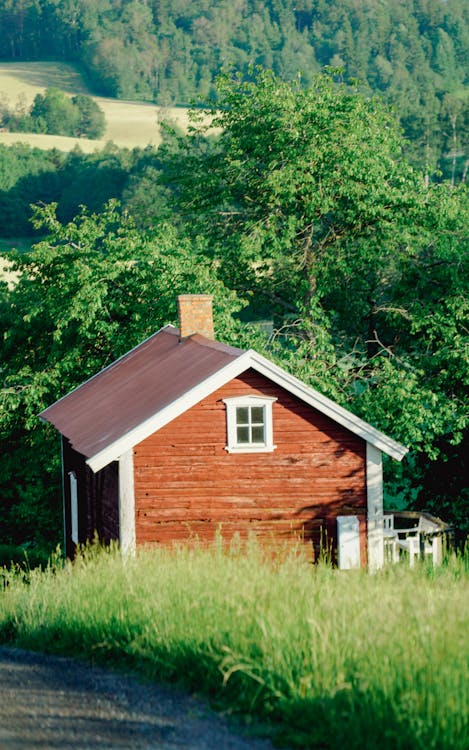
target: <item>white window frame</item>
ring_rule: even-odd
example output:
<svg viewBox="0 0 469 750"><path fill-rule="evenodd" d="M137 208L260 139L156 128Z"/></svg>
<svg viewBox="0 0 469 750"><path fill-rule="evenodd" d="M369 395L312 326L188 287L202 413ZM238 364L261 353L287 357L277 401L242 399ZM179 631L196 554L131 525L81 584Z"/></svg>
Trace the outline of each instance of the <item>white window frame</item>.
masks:
<svg viewBox="0 0 469 750"><path fill-rule="evenodd" d="M272 406L277 399L276 397L272 397L252 395L233 397L222 399L226 406L227 430L227 444L224 449L230 453L258 453L271 452L277 447L273 442L273 429ZM264 411L264 443L238 443L237 436L237 432L236 409L239 407L263 407Z"/></svg>
<svg viewBox="0 0 469 750"><path fill-rule="evenodd" d="M79 539L78 520L78 502L77 479L75 471L69 472L70 492L70 501L71 523L71 539L74 544L78 544Z"/></svg>

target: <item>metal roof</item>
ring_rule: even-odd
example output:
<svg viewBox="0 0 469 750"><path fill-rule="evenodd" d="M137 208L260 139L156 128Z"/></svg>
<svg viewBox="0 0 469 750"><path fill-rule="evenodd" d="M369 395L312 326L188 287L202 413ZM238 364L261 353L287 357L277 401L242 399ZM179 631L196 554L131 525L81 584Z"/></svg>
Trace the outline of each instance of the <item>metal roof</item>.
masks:
<svg viewBox="0 0 469 750"><path fill-rule="evenodd" d="M380 450L400 461L408 449L254 351L235 348L196 334L181 340L179 329L168 325L42 412L40 416L54 425L70 442L73 448L84 455L93 471L99 470L213 392L248 369L253 368Z"/></svg>
<svg viewBox="0 0 469 750"><path fill-rule="evenodd" d="M149 415L159 412L202 381L244 353L242 350L207 339L197 334L180 341L178 328L166 326L129 352L42 412L40 416L55 426L70 442L73 448L89 459L146 420Z"/></svg>

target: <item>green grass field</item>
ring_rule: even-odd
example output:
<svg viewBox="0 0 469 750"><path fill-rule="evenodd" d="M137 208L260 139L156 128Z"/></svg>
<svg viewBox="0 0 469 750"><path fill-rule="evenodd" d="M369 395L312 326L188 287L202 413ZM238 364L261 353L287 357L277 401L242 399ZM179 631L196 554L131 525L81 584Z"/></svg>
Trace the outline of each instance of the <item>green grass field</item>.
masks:
<svg viewBox="0 0 469 750"><path fill-rule="evenodd" d="M172 107L165 108L146 103L131 102L92 96L103 110L106 118L106 132L101 140L92 140L37 134L0 133L0 143L9 144L21 141L42 148L57 148L63 151L72 150L77 144L86 154L102 147L110 140L120 147L143 147L149 144L158 145L161 141L160 121L165 120L184 129L188 126L188 109ZM21 98L30 105L37 93L42 93L46 87L54 86L70 94L90 93L77 68L72 65L58 62L44 62L18 63L0 63L0 96L8 101L10 107L14 107Z"/></svg>
<svg viewBox="0 0 469 750"><path fill-rule="evenodd" d="M437 570L400 565L371 576L363 571L340 572L324 565L313 567L297 556L271 561L252 544L247 550L218 548L144 551L123 563L116 551L101 553L92 550L75 563L32 572L26 581L20 572L4 572L5 585L0 608L0 640L20 647L73 655L135 671L151 679L176 681L208 697L216 707L249 717L277 742L297 747L349 750L467 750L469 703L469 581L467 559L453 558Z"/></svg>

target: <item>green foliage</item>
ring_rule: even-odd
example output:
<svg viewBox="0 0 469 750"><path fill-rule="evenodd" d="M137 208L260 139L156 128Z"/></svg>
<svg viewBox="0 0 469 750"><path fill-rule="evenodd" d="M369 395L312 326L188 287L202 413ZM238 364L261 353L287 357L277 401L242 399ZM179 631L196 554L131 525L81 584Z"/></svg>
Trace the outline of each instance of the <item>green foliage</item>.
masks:
<svg viewBox="0 0 469 750"><path fill-rule="evenodd" d="M11 147L0 145L0 233L2 237L30 235L33 231L30 221L31 210L30 203L41 200L47 202L56 199L58 164L62 164L62 157L56 152L45 152L39 149L33 149L24 144L16 144Z"/></svg>
<svg viewBox="0 0 469 750"><path fill-rule="evenodd" d="M78 111L79 115L77 124L74 134L80 136L84 136L91 139L100 139L105 132L106 126L104 114L99 105L89 96L80 94L73 97L71 101L74 106Z"/></svg>
<svg viewBox="0 0 469 750"><path fill-rule="evenodd" d="M78 123L78 111L73 105L69 97L57 89L53 88L48 88L43 95L38 93L35 98L30 112L31 130L34 132L41 132L49 134L68 135L73 135L77 129Z"/></svg>
<svg viewBox="0 0 469 750"><path fill-rule="evenodd" d="M439 169L448 178L460 183L467 171L467 149L468 105L467 86L468 6L466 0L405 0L385 4L376 0L360 3L350 0L303 2L288 0L239 0L234 4L231 0L178 2L121 2L105 0L24 0L16 4L3 0L0 4L0 58L5 59L47 59L74 60L82 64L97 91L106 96L153 100L164 105L171 103L187 104L196 97L213 93L213 82L223 66L228 65L249 79L249 65L272 68L282 80L292 80L300 70L304 84L309 85L319 69L328 65L343 68L345 76L356 78L366 96L373 90L394 106L412 143L408 150L413 162L423 167L429 178Z"/></svg>
<svg viewBox="0 0 469 750"><path fill-rule="evenodd" d="M24 574L4 571L5 586L0 609L0 639L16 646L70 655L125 667L150 679L175 681L210 698L215 706L262 722L264 732L290 747L336 750L426 748L430 750L465 750L468 726L468 559L450 558L440 569L399 565L371 576L362 571L340 572L321 564L312 568L298 551L273 558L251 544L234 543L228 552L220 543L211 549L147 550L124 562L116 551L98 554L92 547L72 565L52 566L45 572L32 571L25 582Z"/></svg>
<svg viewBox="0 0 469 750"><path fill-rule="evenodd" d="M45 550L27 544L23 547L19 547L15 545L0 544L0 568L12 569L12 567L17 571L23 570L26 577L34 569L40 567L43 569L47 567L50 559L50 549Z"/></svg>
<svg viewBox="0 0 469 750"><path fill-rule="evenodd" d="M412 233L423 185L420 178L401 160L399 135L395 121L378 101L364 99L353 86L335 85L331 75L318 75L307 91L298 83L284 83L269 72L257 70L253 82L226 76L219 78L217 102L210 112L214 119L211 125L222 129L217 140L202 142L199 128L188 143L182 138L179 159L170 150L163 178L169 186L176 185L175 204L183 219L195 227L194 232L207 231L223 263L222 271L231 283L248 284L259 293L274 296L298 313L298 305L308 306L316 296L321 301L338 283L359 282L362 276L375 275L370 284L379 285L380 267L400 250Z"/></svg>
<svg viewBox="0 0 469 750"><path fill-rule="evenodd" d="M46 89L44 94L37 94L29 112L22 110L18 112L4 108L2 116L2 124L9 130L13 132L27 132L69 136L83 136L94 139L101 137L105 130L105 121L104 114L97 103L89 96L82 94L70 98L66 94L55 88L51 87Z"/></svg>
<svg viewBox="0 0 469 750"><path fill-rule="evenodd" d="M105 202L112 198L120 198L129 178L129 173L133 168L133 157L129 152L121 151L111 145L88 156L77 149L67 154L54 150L46 151L23 144L8 146L0 145L0 236L38 236L31 222L33 212L32 204L57 202L58 206L58 216L63 222L71 221L83 204L93 211L99 211Z"/></svg>

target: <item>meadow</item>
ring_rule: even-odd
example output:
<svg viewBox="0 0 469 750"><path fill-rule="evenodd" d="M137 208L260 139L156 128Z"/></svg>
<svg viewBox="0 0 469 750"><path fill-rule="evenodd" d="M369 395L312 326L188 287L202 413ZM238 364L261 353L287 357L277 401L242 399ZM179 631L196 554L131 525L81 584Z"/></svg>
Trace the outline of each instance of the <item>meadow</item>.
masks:
<svg viewBox="0 0 469 750"><path fill-rule="evenodd" d="M70 138L62 136L0 132L0 143L7 145L21 141L42 149L56 148L63 151L69 151L78 146L85 153L90 153L105 146L108 141L112 141L118 146L123 148L144 147L150 144L157 146L161 143L161 121L165 121L184 129L188 126L188 112L187 108L163 107L143 102L135 102L92 96L104 112L106 121L106 132L101 140L91 140L83 138ZM37 93L43 93L46 87L55 87L71 95L82 93L92 95L78 69L74 65L57 62L22 62L8 63L2 62L0 66L0 96L11 108L21 101L30 105Z"/></svg>
<svg viewBox="0 0 469 750"><path fill-rule="evenodd" d="M281 745L318 749L467 750L469 703L469 575L467 558L453 557L438 569L398 565L371 576L364 571L338 571L325 564L312 567L299 553L267 558L254 543L225 549L221 543L211 549L144 550L124 562L115 548L104 552L91 548L72 564L58 560L43 571L4 570L0 612L0 641L24 648L66 654L132 671L147 679L175 681L207 697L216 708L235 713Z"/></svg>

